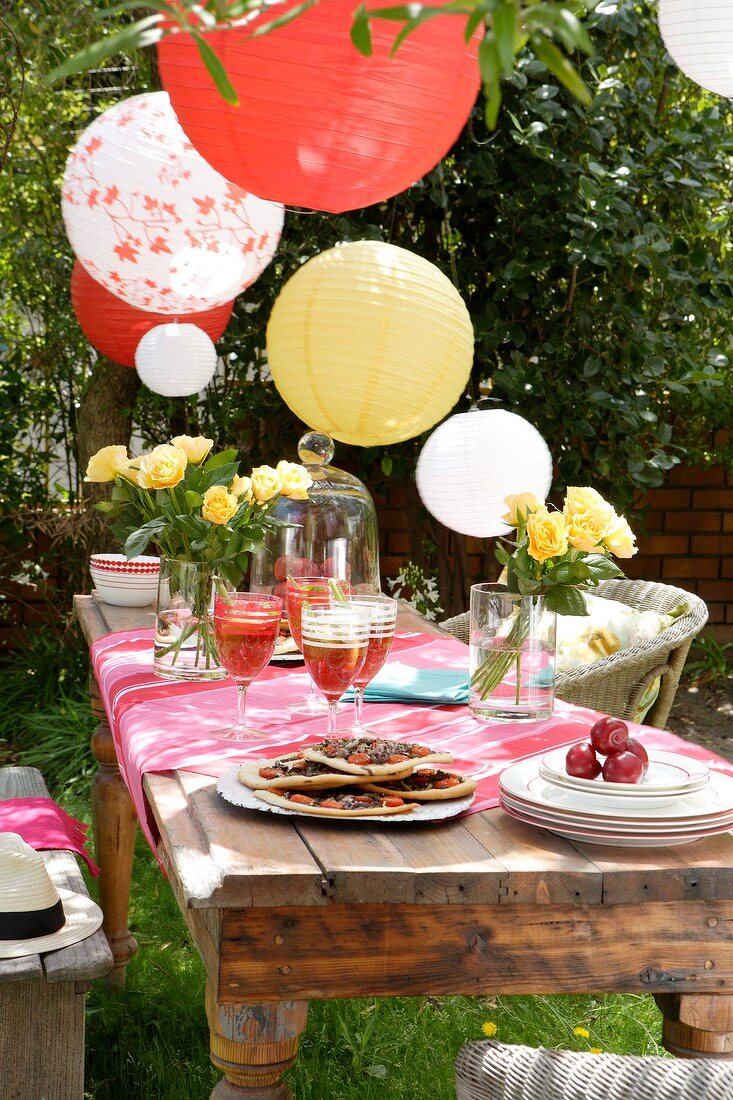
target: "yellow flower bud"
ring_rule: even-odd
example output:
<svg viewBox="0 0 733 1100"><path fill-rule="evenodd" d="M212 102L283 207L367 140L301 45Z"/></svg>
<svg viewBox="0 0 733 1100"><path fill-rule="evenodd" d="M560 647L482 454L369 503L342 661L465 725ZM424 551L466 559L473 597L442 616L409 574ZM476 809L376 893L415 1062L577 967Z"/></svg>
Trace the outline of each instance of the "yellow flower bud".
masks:
<svg viewBox="0 0 733 1100"><path fill-rule="evenodd" d="M516 527L521 523L526 522L528 512L536 512L544 507L544 502L535 494L531 492L509 495L503 499L509 511L500 518L511 527Z"/></svg>
<svg viewBox="0 0 733 1100"><path fill-rule="evenodd" d="M121 445L113 445L102 448L91 457L88 464L84 481L91 483L103 483L113 481L128 461L127 448Z"/></svg>
<svg viewBox="0 0 733 1100"><path fill-rule="evenodd" d="M143 488L156 490L175 487L184 477L188 459L185 451L174 445L163 444L155 448L151 453L140 458L139 465L138 484Z"/></svg>
<svg viewBox="0 0 733 1100"><path fill-rule="evenodd" d="M251 479L252 492L256 501L264 503L270 500L281 492L282 488L281 478L277 470L267 465L263 465L252 470Z"/></svg>
<svg viewBox="0 0 733 1100"><path fill-rule="evenodd" d="M224 485L217 485L208 489L203 496L202 509L203 518L214 524L221 525L228 523L237 512L239 505L238 499Z"/></svg>
<svg viewBox="0 0 733 1100"><path fill-rule="evenodd" d="M185 452L190 462L197 465L201 464L208 455L213 445L213 440L207 438L202 436L192 437L185 435L181 435L171 439L171 445L176 446Z"/></svg>
<svg viewBox="0 0 733 1100"><path fill-rule="evenodd" d="M250 504L253 498L252 491L252 481L250 477L242 476L235 476L232 481L229 487L229 491L237 497L240 498L244 497Z"/></svg>
<svg viewBox="0 0 733 1100"><path fill-rule="evenodd" d="M559 512L551 513L544 508L537 512L530 514L527 519L528 553L535 560L540 562L561 556L567 552L568 544L565 528L565 520L563 514Z"/></svg>
<svg viewBox="0 0 733 1100"><path fill-rule="evenodd" d="M314 483L312 477L303 465L281 460L276 467L276 472L280 477L282 485L281 491L283 495L295 499L308 499L307 489Z"/></svg>
<svg viewBox="0 0 733 1100"><path fill-rule="evenodd" d="M616 516L616 525L609 533L604 536L604 544L608 551L619 558L631 558L639 550L635 543L635 536L625 518Z"/></svg>

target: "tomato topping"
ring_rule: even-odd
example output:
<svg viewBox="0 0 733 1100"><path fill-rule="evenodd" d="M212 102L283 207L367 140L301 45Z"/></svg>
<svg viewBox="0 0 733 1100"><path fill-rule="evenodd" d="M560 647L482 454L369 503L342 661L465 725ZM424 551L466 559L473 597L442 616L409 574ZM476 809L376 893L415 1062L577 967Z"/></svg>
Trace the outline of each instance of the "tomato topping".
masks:
<svg viewBox="0 0 733 1100"><path fill-rule="evenodd" d="M385 807L394 807L401 806L405 804L403 799L397 796L386 796L381 799L381 804Z"/></svg>
<svg viewBox="0 0 733 1100"><path fill-rule="evenodd" d="M357 752L347 757L347 762L356 765L365 766L371 764L371 758L367 753Z"/></svg>
<svg viewBox="0 0 733 1100"><path fill-rule="evenodd" d="M315 804L315 799L306 795L302 794L295 794L290 796L290 802L298 804L305 804L310 805Z"/></svg>
<svg viewBox="0 0 733 1100"><path fill-rule="evenodd" d="M363 795L361 796L357 795L353 795L351 799L355 802L366 804L371 804L373 800L367 795Z"/></svg>
<svg viewBox="0 0 733 1100"><path fill-rule="evenodd" d="M437 781L434 784L435 789L444 789L456 786L460 784L459 778L455 776L449 776L445 778Z"/></svg>
<svg viewBox="0 0 733 1100"><path fill-rule="evenodd" d="M409 755L397 753L392 755L388 757L387 762L389 764L394 764L402 762L409 760Z"/></svg>
<svg viewBox="0 0 733 1100"><path fill-rule="evenodd" d="M264 779L272 779L278 777L280 773L278 769L271 767L264 767L259 769L259 776Z"/></svg>
<svg viewBox="0 0 733 1100"><path fill-rule="evenodd" d="M412 747L413 754L419 757L423 757L431 754L432 750L426 746L416 745Z"/></svg>
<svg viewBox="0 0 733 1100"><path fill-rule="evenodd" d="M322 801L320 805L324 808L328 808L341 809L341 805L336 799L332 798L327 798Z"/></svg>

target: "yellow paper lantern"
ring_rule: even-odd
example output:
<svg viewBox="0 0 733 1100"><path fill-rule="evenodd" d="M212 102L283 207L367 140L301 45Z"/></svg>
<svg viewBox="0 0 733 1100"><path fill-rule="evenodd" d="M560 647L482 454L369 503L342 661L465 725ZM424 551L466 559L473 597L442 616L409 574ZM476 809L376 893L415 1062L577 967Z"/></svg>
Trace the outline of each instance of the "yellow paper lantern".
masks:
<svg viewBox="0 0 733 1100"><path fill-rule="evenodd" d="M383 446L411 438L432 427L452 409L467 383L473 359L473 329L466 305L448 278L432 263L402 248L375 240L342 244L316 256L301 267L284 286L275 303L267 329L267 353L274 382L287 406L308 426L343 442L360 446Z"/></svg>

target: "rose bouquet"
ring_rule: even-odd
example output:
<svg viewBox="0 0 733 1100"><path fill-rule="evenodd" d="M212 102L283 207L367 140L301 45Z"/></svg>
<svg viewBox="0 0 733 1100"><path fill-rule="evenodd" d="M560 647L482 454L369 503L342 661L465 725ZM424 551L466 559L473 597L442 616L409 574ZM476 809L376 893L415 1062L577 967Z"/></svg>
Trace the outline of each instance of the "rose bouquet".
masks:
<svg viewBox="0 0 733 1100"><path fill-rule="evenodd" d="M194 663L203 655L207 669L217 663L213 635L208 617L213 585L237 588L247 567L249 553L263 548L266 533L284 522L270 514L280 495L306 500L312 480L304 466L281 460L275 468L265 465L254 468L248 476L240 476L234 449L211 454L213 440L182 435L138 457L129 456L124 446L105 446L89 460L85 482L112 483L111 499L95 505L114 521L112 529L129 559L144 553L150 543L169 561L168 595L189 601L189 621L171 635L167 646L156 644L156 658L171 655L175 664L185 642L195 641ZM186 592L191 575L197 578L193 593Z"/></svg>
<svg viewBox="0 0 733 1100"><path fill-rule="evenodd" d="M578 616L588 614L582 590L597 587L601 580L625 576L610 556L629 558L636 553L635 537L629 525L597 491L590 487L569 487L561 510L553 510L531 492L505 497L508 512L501 518L516 531L511 550L499 542L495 551L497 559L503 566L507 592L527 597L544 597L544 607L550 612ZM517 663L516 691L519 692L522 644L528 633L536 601L529 600L523 613L521 600L500 647L490 650L472 674L471 687L482 699L491 695L507 674L512 663Z"/></svg>

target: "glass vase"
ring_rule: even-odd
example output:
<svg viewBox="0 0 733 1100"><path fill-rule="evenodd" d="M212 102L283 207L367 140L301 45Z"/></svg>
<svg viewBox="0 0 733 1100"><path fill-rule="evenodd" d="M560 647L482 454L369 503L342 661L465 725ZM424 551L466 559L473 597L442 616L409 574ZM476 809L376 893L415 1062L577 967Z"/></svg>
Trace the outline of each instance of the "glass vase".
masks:
<svg viewBox="0 0 733 1100"><path fill-rule="evenodd" d="M191 681L224 679L227 675L226 670L219 664L214 631L213 606L215 585L221 584L207 564L161 557L157 600L154 657L154 670L156 675L165 679Z"/></svg>
<svg viewBox="0 0 733 1100"><path fill-rule="evenodd" d="M485 721L535 721L551 717L554 705L555 668L556 613L546 610L544 596L527 596L507 591L504 585L485 583L472 586L470 602L469 674L469 707L474 716Z"/></svg>

